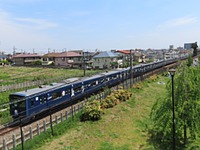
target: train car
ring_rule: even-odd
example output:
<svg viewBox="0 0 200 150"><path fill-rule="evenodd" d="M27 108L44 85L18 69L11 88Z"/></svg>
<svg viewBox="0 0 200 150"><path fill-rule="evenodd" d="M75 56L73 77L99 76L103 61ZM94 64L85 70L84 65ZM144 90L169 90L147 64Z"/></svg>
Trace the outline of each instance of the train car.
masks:
<svg viewBox="0 0 200 150"><path fill-rule="evenodd" d="M52 83L51 85L47 85L32 89L19 92L17 92L10 94L10 113L13 117L14 118L21 117L25 117L37 115L47 110L51 107L51 108L62 104L62 103L66 103L68 101L76 99L83 97L87 94L90 94L98 91L102 89L106 86L110 86L114 85L118 83L120 78L120 71L111 71L109 72L101 73L101 74L90 77L83 78L79 80L75 80L70 82L64 83L66 82L58 83Z"/></svg>
<svg viewBox="0 0 200 150"><path fill-rule="evenodd" d="M22 117L26 117L28 116L37 114L51 107L63 102L71 97L71 85L70 83L66 83L62 82L64 83L53 83L50 85L41 86L37 88L32 89L19 92L17 92L10 94L9 98L10 100L10 114L14 117L12 118Z"/></svg>
<svg viewBox="0 0 200 150"><path fill-rule="evenodd" d="M116 85L125 80L131 78L131 72L132 70L132 77L138 77L141 73L145 73L163 66L177 61L177 59L170 59L170 60L155 62L154 63L142 64L135 66L131 70L130 67L124 69L120 69L106 72L102 73L89 77L82 78L80 79L76 78L72 78L64 81L60 83L52 83L51 85L41 86L41 87L14 93L10 94L10 113L14 118L21 117L25 117L37 115L47 110L51 107L54 107L62 104L68 101L84 97L85 95L89 95L102 89L106 87L110 87Z"/></svg>

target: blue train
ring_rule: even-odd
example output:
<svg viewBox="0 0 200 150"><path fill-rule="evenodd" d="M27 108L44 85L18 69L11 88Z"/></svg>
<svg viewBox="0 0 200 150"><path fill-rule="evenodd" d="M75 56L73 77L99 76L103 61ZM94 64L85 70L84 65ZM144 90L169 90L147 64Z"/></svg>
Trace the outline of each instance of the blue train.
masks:
<svg viewBox="0 0 200 150"><path fill-rule="evenodd" d="M89 95L102 89L105 87L110 87L118 84L130 78L132 73L132 77L138 76L142 73L145 73L164 66L173 63L177 61L177 59L169 59L169 60L139 65L133 67L131 72L131 68L120 69L106 72L95 75L91 77L79 78L81 79L75 78L67 79L62 82L58 83L53 83L50 85L46 85L36 88L19 92L12 93L9 97L10 101L10 112L11 116L15 119L19 117L25 118L26 117L39 115L41 113L48 110L48 109L62 104L71 100L77 99Z"/></svg>

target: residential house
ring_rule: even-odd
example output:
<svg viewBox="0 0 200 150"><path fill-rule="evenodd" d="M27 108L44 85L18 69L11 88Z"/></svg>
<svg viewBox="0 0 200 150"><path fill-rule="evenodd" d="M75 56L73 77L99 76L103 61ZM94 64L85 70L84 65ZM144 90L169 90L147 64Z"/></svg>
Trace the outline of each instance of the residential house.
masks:
<svg viewBox="0 0 200 150"><path fill-rule="evenodd" d="M35 62L37 61L41 61L42 59L42 55L38 55L37 53L23 53L15 55L12 57L12 61L16 64L14 65L31 65Z"/></svg>
<svg viewBox="0 0 200 150"><path fill-rule="evenodd" d="M137 51L133 51L134 56L133 54L133 60L136 62L141 63L145 63L146 61L146 55L143 53Z"/></svg>
<svg viewBox="0 0 200 150"><path fill-rule="evenodd" d="M133 53L130 52L132 51L128 50L117 50L114 52L120 56L121 64L119 64L119 67L128 67L130 63L130 54L132 54L132 58L133 58Z"/></svg>
<svg viewBox="0 0 200 150"><path fill-rule="evenodd" d="M79 54L84 58L82 59L83 61L81 62L85 64L85 67L89 69L90 67L91 69L92 64L92 60L93 56L97 53L93 52L90 52L86 50L71 50L68 52L74 52ZM84 65L82 65L82 69L84 66Z"/></svg>
<svg viewBox="0 0 200 150"><path fill-rule="evenodd" d="M6 55L2 52L0 52L0 61L7 60L8 56Z"/></svg>
<svg viewBox="0 0 200 150"><path fill-rule="evenodd" d="M55 65L60 66L62 66L70 68L82 68L83 66L83 56L78 53L69 51L67 52L63 52L58 54L55 58Z"/></svg>
<svg viewBox="0 0 200 150"><path fill-rule="evenodd" d="M105 68L111 69L113 66L113 64L117 64L118 63L119 55L116 54L110 51L104 51L106 52L101 52L93 57L93 63L92 65L94 69L107 69Z"/></svg>
<svg viewBox="0 0 200 150"><path fill-rule="evenodd" d="M47 66L45 65L50 65L55 64L55 60L57 56L59 56L60 53L46 53L48 54L44 54L42 57L42 65Z"/></svg>

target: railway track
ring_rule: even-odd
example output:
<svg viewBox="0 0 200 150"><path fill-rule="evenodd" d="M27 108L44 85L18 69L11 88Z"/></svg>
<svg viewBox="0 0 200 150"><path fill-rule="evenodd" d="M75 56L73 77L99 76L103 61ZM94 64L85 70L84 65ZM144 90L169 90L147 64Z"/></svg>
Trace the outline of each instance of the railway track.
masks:
<svg viewBox="0 0 200 150"><path fill-rule="evenodd" d="M0 131L0 137L4 136L11 132L12 132L20 127L3 127L5 128L1 128Z"/></svg>

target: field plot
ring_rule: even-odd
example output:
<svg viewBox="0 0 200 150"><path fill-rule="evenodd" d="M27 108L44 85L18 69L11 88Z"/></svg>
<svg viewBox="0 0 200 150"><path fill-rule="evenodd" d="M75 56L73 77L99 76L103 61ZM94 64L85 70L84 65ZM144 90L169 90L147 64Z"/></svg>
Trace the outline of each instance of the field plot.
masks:
<svg viewBox="0 0 200 150"><path fill-rule="evenodd" d="M11 84L20 83L27 81L33 81L49 79L55 79L55 81L60 79L64 79L72 77L79 77L83 76L83 70L74 69L48 68L39 68L33 67L35 68L27 67L1 67L0 70L0 86L5 85ZM89 76L98 72L100 72L96 70L87 70L86 72L86 76Z"/></svg>

